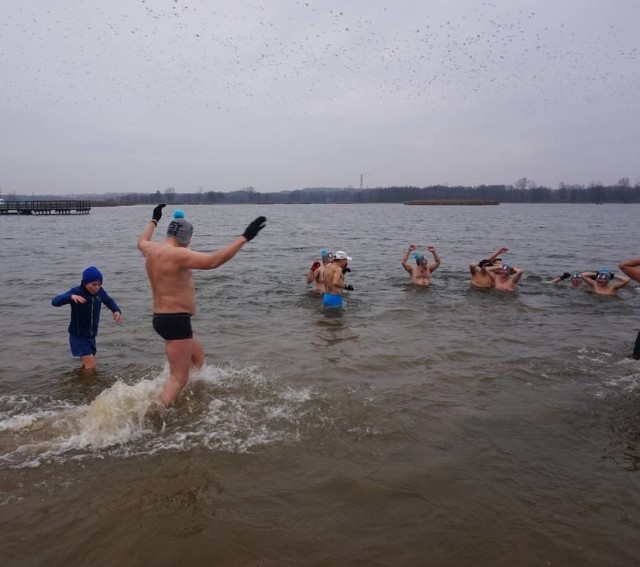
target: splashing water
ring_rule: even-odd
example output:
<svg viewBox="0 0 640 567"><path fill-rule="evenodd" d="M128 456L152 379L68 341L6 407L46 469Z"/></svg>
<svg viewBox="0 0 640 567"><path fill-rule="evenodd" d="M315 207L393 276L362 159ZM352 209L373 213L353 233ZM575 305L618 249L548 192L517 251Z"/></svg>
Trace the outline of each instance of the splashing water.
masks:
<svg viewBox="0 0 640 567"><path fill-rule="evenodd" d="M206 366L193 374L191 381L183 391L175 408L161 412L161 427L156 426L150 416L158 406L159 394L168 375L167 366L152 379L142 379L131 385L118 381L103 391L88 405L73 405L67 402L36 397L6 397L0 401L0 462L15 467L37 467L44 463L110 456L124 457L173 450L187 450L199 448L224 452L245 452L255 447L271 443L298 439L301 428L311 428L320 421L326 427L327 416L319 420L317 414L326 405L315 401L318 396L308 389L277 385L277 380L268 381L253 367L238 368Z"/></svg>

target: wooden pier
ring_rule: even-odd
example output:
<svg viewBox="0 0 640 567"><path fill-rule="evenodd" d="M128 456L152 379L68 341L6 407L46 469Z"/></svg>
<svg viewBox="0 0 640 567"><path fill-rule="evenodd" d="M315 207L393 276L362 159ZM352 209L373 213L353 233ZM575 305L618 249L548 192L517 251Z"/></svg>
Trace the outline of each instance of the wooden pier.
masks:
<svg viewBox="0 0 640 567"><path fill-rule="evenodd" d="M54 214L59 215L82 214L89 214L91 207L91 202L87 200L34 200L28 201L0 200L0 215L7 214L32 215L45 215Z"/></svg>

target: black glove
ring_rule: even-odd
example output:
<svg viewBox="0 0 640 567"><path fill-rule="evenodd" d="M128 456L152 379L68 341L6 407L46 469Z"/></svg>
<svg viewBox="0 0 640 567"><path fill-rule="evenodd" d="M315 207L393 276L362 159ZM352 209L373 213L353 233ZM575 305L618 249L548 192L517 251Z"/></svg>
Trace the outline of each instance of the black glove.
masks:
<svg viewBox="0 0 640 567"><path fill-rule="evenodd" d="M348 284L349 285L345 285L343 289L349 291L354 291L354 289L352 285Z"/></svg>
<svg viewBox="0 0 640 567"><path fill-rule="evenodd" d="M266 217L262 216L258 217L248 225L243 234L247 241L251 241L258 233L259 231L263 229L266 223Z"/></svg>
<svg viewBox="0 0 640 567"><path fill-rule="evenodd" d="M345 267L342 271L343 274L350 273L351 271L351 269L347 267Z"/></svg>
<svg viewBox="0 0 640 567"><path fill-rule="evenodd" d="M562 281L571 277L571 274L567 272L565 272L560 276L560 280Z"/></svg>
<svg viewBox="0 0 640 567"><path fill-rule="evenodd" d="M163 203L158 205L153 209L152 221L153 220L157 221L156 222L156 223L161 219L162 215L162 209L167 205Z"/></svg>

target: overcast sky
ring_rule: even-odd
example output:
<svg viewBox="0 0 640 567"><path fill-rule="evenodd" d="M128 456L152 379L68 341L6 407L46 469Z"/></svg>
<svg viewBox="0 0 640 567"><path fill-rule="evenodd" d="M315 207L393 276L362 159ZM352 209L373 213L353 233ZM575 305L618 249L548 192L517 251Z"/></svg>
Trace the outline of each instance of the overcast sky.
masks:
<svg viewBox="0 0 640 567"><path fill-rule="evenodd" d="M624 176L640 182L640 2L636 0L350 0L302 1L185 0L0 0L0 188L3 193L55 193L152 192L173 187L179 192L236 190L250 185L263 192L315 187L359 187L362 174L363 186L512 184L521 176L554 188L560 183L615 183Z"/></svg>

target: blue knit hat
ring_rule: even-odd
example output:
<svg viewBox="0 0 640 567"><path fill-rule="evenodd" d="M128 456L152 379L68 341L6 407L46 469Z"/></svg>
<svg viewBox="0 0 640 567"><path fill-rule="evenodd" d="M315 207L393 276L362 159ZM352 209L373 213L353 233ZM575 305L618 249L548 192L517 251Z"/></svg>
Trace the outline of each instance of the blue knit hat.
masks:
<svg viewBox="0 0 640 567"><path fill-rule="evenodd" d="M94 282L99 281L101 284L103 281L103 276L101 272L94 266L90 266L83 271L82 274L81 284L85 284Z"/></svg>

